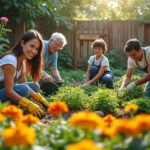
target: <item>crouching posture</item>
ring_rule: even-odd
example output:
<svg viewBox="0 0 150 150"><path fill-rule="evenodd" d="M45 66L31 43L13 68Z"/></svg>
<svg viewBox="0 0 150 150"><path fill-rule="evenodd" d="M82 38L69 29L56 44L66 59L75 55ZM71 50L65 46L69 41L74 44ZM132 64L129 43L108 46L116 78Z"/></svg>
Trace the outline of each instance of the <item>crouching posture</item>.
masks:
<svg viewBox="0 0 150 150"><path fill-rule="evenodd" d="M42 72L42 49L43 51L42 39L41 35L35 30L29 30L29 31L25 33L15 46L9 51L0 56L0 96L1 102L9 101L12 105L13 104L19 105L27 109L29 112L38 117L41 117L44 113L42 109L35 103L29 100L29 98L31 98L39 103L41 103L47 107L48 103L43 96L38 93L40 89L39 85L36 82L41 78ZM26 74L27 72L33 82L26 82Z"/></svg>
<svg viewBox="0 0 150 150"><path fill-rule="evenodd" d="M104 54L106 51L107 50L105 41L102 39L96 39L92 44L92 46L91 46L95 54L96 55L90 56L90 57L88 61L88 66L86 74L86 79L87 83L84 84L83 87L86 87L91 85L95 83L100 83L106 85L107 88L114 88L113 83L113 76L111 71L110 70L109 65L109 61L108 59Z"/></svg>

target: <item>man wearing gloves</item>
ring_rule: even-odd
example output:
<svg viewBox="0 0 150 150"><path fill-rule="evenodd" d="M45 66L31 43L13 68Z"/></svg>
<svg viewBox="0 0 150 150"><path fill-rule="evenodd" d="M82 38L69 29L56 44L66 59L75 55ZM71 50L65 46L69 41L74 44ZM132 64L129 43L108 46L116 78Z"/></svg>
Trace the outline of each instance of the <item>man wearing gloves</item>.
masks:
<svg viewBox="0 0 150 150"><path fill-rule="evenodd" d="M121 86L119 90L119 94L123 89L123 88L127 88L129 90L134 89L135 87L147 82L146 89L145 87L146 96L150 96L150 63L150 46L146 47L142 47L139 41L140 40L135 39L131 39L126 42L124 50L128 55L128 61L127 72L125 78L124 78ZM146 73L146 74L134 82L130 83L131 78L133 74L133 72L135 68L137 68Z"/></svg>

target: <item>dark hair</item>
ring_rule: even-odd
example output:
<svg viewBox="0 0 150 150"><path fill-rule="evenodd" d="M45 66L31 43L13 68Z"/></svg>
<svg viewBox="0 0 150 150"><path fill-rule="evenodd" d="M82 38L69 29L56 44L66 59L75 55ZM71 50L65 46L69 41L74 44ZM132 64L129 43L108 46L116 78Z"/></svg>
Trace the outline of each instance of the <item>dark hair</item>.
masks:
<svg viewBox="0 0 150 150"><path fill-rule="evenodd" d="M38 53L35 57L30 60L27 59L26 62L26 68L27 72L33 81L35 82L40 80L42 75L43 59L42 60L43 46L42 37L38 31L33 29L28 31L27 31L16 44L12 49L1 56L2 57L8 54L12 54L16 56L17 57L21 56L23 54L23 50L21 44L22 40L24 43L24 44L33 39L38 39L40 43L40 47L39 48Z"/></svg>
<svg viewBox="0 0 150 150"><path fill-rule="evenodd" d="M107 45L105 41L102 39L97 39L92 43L91 48L94 49L96 47L101 47L103 49L103 53L106 53L107 49Z"/></svg>
<svg viewBox="0 0 150 150"><path fill-rule="evenodd" d="M134 50L139 51L140 47L141 49L141 44L139 40L135 38L133 39L131 39L126 42L124 49L124 51L128 53L129 52L134 49Z"/></svg>

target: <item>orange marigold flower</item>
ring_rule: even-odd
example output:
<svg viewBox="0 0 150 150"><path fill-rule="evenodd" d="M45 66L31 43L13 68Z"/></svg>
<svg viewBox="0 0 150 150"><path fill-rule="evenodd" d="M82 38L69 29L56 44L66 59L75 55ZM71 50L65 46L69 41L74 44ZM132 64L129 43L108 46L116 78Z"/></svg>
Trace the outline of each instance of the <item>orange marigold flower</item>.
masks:
<svg viewBox="0 0 150 150"><path fill-rule="evenodd" d="M23 114L23 111L14 105L8 105L2 109L1 112L1 113L11 119L16 119L20 118Z"/></svg>
<svg viewBox="0 0 150 150"><path fill-rule="evenodd" d="M82 112L74 113L69 120L70 124L74 126L82 127L86 129L97 129L98 126L102 126L103 125L103 121L101 117L95 113L93 112L87 111Z"/></svg>
<svg viewBox="0 0 150 150"><path fill-rule="evenodd" d="M36 124L40 122L39 118L36 117L31 114L27 114L29 115L25 115L19 120L23 123L28 124Z"/></svg>
<svg viewBox="0 0 150 150"><path fill-rule="evenodd" d="M111 115L108 115L103 118L104 122L107 127L110 127L116 119L115 117Z"/></svg>
<svg viewBox="0 0 150 150"><path fill-rule="evenodd" d="M113 127L104 127L102 131L102 135L108 137L113 137L117 135L118 133L115 126L111 126Z"/></svg>
<svg viewBox="0 0 150 150"><path fill-rule="evenodd" d="M68 107L66 103L61 101L57 101L50 103L50 105L48 107L48 112L53 115L56 116L57 116L63 113L64 112L68 112L69 111Z"/></svg>
<svg viewBox="0 0 150 150"><path fill-rule="evenodd" d="M86 140L83 140L77 143L68 145L65 150L103 150L103 148L97 145L96 144L95 142L89 139L84 139Z"/></svg>
<svg viewBox="0 0 150 150"><path fill-rule="evenodd" d="M34 129L27 127L29 126L24 125L20 125L18 126L17 126L9 128L4 129L2 133L2 138L6 146L16 146L14 145L21 146L25 146L33 144L35 144L36 134L34 130Z"/></svg>
<svg viewBox="0 0 150 150"><path fill-rule="evenodd" d="M139 106L135 104L129 104L125 106L125 111L128 112L133 112L138 110Z"/></svg>
<svg viewBox="0 0 150 150"><path fill-rule="evenodd" d="M0 122L4 121L5 118L4 117L0 112Z"/></svg>
<svg viewBox="0 0 150 150"><path fill-rule="evenodd" d="M140 114L136 116L135 115L135 120L139 125L142 132L145 131L147 131L148 130L149 132L150 128L150 120L149 122L150 118L150 114Z"/></svg>
<svg viewBox="0 0 150 150"><path fill-rule="evenodd" d="M125 135L129 135L136 136L140 134L141 132L140 126L139 125L135 120L135 119L130 120L128 119L122 119L115 121L115 124L117 132L124 133Z"/></svg>

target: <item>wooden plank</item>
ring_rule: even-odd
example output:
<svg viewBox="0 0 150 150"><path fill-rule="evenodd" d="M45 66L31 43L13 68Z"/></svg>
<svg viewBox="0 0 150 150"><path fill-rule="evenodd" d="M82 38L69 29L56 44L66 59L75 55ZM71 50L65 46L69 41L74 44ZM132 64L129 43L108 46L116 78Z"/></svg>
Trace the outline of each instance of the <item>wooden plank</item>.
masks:
<svg viewBox="0 0 150 150"><path fill-rule="evenodd" d="M79 40L94 40L100 38L100 35L96 34L80 34L79 36Z"/></svg>

